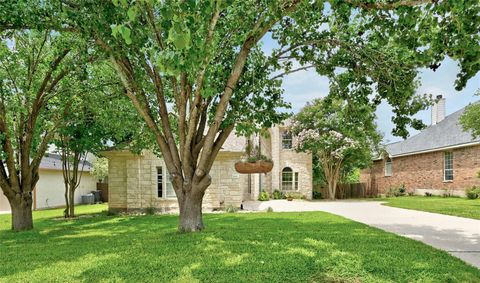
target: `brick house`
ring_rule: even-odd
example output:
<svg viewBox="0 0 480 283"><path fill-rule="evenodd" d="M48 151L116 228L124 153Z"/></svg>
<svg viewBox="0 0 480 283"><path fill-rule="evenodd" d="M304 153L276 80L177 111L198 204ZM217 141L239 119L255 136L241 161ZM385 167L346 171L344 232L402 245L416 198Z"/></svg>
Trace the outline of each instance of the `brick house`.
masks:
<svg viewBox="0 0 480 283"><path fill-rule="evenodd" d="M230 205L239 207L244 200L256 200L260 192L264 190L271 194L274 190L279 190L301 194L310 200L312 196L312 158L310 154L298 153L292 150L292 137L286 126L281 125L269 129L269 138L258 138L253 142L261 147L261 152L272 160L274 164L272 171L266 174L240 174L235 171L234 165L244 154L246 142L245 137L238 137L233 134L228 138L218 155L211 170L212 183L206 192L203 202L204 210L218 209ZM154 207L161 211L174 211L178 209L178 205L173 187L163 159L147 151L139 155L134 154L128 151L109 151L104 153L109 161L109 208L121 210L137 210L149 207Z"/></svg>
<svg viewBox="0 0 480 283"><path fill-rule="evenodd" d="M480 185L480 178L477 178L477 174L480 169L480 138L473 138L470 132L464 131L458 121L465 109L465 108L445 117L445 99L440 97L439 102L432 107L432 124L418 134L400 142L392 143L385 146L386 154L374 161L372 166L361 171L361 181L373 187L377 188L380 194L386 193L391 188L399 187L403 185L406 189L422 195L426 192L439 195L446 193L457 195L464 195L464 190L474 185Z"/></svg>

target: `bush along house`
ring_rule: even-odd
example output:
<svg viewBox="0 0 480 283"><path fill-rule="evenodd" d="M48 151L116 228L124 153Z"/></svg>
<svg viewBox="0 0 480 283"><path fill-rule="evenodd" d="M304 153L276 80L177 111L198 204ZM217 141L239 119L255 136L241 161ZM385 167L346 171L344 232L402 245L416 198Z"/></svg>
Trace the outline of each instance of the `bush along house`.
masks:
<svg viewBox="0 0 480 283"><path fill-rule="evenodd" d="M470 132L463 130L459 120L465 108L445 117L445 99L438 95L439 101L432 108L432 122L430 126L414 136L402 141L385 145L386 153L374 160L373 165L369 168L362 170L361 175L361 181L378 190L379 194L389 194L401 188L405 188L407 192L419 195L431 194L436 195L452 195L463 196L467 188L480 185L480 178L477 177L480 170L480 138L473 138Z"/></svg>

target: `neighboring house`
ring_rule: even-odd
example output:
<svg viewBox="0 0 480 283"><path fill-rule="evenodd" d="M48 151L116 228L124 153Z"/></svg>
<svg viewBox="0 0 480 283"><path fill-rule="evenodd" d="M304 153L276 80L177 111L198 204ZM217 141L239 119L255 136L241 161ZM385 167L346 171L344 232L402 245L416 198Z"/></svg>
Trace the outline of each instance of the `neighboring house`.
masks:
<svg viewBox="0 0 480 283"><path fill-rule="evenodd" d="M310 154L296 153L292 148L292 136L286 127L280 126L269 129L269 137L256 139L262 153L273 160L274 164L273 170L266 174L240 174L235 171L234 165L245 153L246 139L231 134L218 154L211 171L212 182L206 192L203 202L203 207L208 210L217 209L230 205L239 207L244 200L257 200L259 193L263 190L271 193L275 190L279 190L301 194L310 200L312 196L312 158ZM154 207L162 211L178 210L178 206L174 190L163 159L159 158L150 152L145 152L139 155L134 154L128 151L110 151L105 154L109 161L109 208L121 210L135 210Z"/></svg>
<svg viewBox="0 0 480 283"><path fill-rule="evenodd" d="M39 179L33 192L33 209L42 209L56 207L61 207L65 205L65 198L64 196L65 188L62 170L62 164L60 155L49 153L42 160L39 169ZM89 173L92 165L88 162L86 162L84 167L80 184L75 193L75 203L81 203L81 195L87 194L96 189L96 179ZM4 195L0 192L0 211L9 211L10 207L8 201Z"/></svg>
<svg viewBox="0 0 480 283"><path fill-rule="evenodd" d="M417 194L423 194L427 192L434 194L441 194L448 193L456 195L463 195L466 188L476 185L480 185L480 180L477 176L477 172L480 171L480 138L473 138L470 132L464 131L458 120L464 112L465 108L445 117L445 99L440 97L439 103L432 107L432 125L422 131L418 134L402 141L386 145L386 153L383 157L376 159L371 167L362 171L361 176L361 181L377 188L380 193L385 193L391 188L397 188L403 185L409 191L413 191Z"/></svg>

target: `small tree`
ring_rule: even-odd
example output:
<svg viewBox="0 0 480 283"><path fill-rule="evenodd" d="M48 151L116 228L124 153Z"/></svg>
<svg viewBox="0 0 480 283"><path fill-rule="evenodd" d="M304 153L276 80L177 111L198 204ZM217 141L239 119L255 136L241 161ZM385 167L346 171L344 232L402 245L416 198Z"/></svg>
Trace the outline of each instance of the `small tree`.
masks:
<svg viewBox="0 0 480 283"><path fill-rule="evenodd" d="M317 159L325 177L328 188L330 199L335 199L336 185L342 176L347 176L357 169L367 166L371 160L372 149L380 142L380 136L376 130L374 108L367 105L356 105L337 99L328 98L326 99L317 99L303 108L294 118L293 131L296 135L293 145L294 149L300 152L311 152Z"/></svg>
<svg viewBox="0 0 480 283"><path fill-rule="evenodd" d="M75 216L75 192L80 184L84 170L87 156L91 152L96 152L102 148L104 138L102 128L95 120L95 115L86 107L78 107L77 111L73 111L64 116L65 126L60 129L58 137L54 142L61 155L62 165L62 169L65 187L65 197L66 207L64 213L65 218L71 218Z"/></svg>
<svg viewBox="0 0 480 283"><path fill-rule="evenodd" d="M79 187L84 170L87 157L90 154L98 155L100 151L105 149L108 143L115 145L123 141L140 127L137 123L141 120L135 119L136 115L135 110L129 106L126 111L118 112L126 104L130 103L123 93L124 89L111 68L99 63L87 67L88 79L70 87L83 94L72 101L72 107L76 111L70 111L63 116L63 126L59 129L57 137L54 142L62 158L62 168L65 186L65 195L66 207L64 214L66 218L75 217L75 191Z"/></svg>
<svg viewBox="0 0 480 283"><path fill-rule="evenodd" d="M107 158L97 157L93 162L93 166L90 172L99 182L104 182L106 178L108 175L108 160Z"/></svg>
<svg viewBox="0 0 480 283"><path fill-rule="evenodd" d="M466 107L466 108L463 114L460 119L460 122L463 127L464 131L471 131L473 137L478 138L476 137L480 137L480 103L478 102L477 102ZM479 90L476 95L480 95L480 90Z"/></svg>

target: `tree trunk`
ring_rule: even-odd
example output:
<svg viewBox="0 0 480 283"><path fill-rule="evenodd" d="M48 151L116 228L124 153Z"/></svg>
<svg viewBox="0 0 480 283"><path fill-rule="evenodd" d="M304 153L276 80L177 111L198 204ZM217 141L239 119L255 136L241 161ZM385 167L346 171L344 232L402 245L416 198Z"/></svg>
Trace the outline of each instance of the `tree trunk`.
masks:
<svg viewBox="0 0 480 283"><path fill-rule="evenodd" d="M336 188L336 182L332 180L331 179L328 183L329 191L329 199L331 200L335 200Z"/></svg>
<svg viewBox="0 0 480 283"><path fill-rule="evenodd" d="M66 184L66 188L65 195L66 206L64 212L65 219L66 218L74 218L75 216L75 202L74 204L75 189L74 189L72 184Z"/></svg>
<svg viewBox="0 0 480 283"><path fill-rule="evenodd" d="M200 231L204 228L202 216L202 201L204 193L199 191L195 186L192 186L191 190L187 191L182 197L178 199L180 211L179 220L179 225L178 230L181 232L193 232Z"/></svg>
<svg viewBox="0 0 480 283"><path fill-rule="evenodd" d="M75 212L74 214L75 208L74 198L75 190L71 187L70 186L69 195L69 217L71 218L75 217Z"/></svg>
<svg viewBox="0 0 480 283"><path fill-rule="evenodd" d="M20 231L33 229L32 209L32 205L33 201L31 195L25 196L18 199L10 202L12 217L12 230L16 231Z"/></svg>

